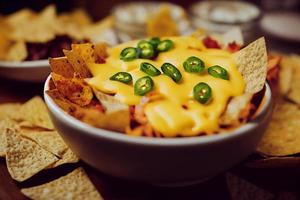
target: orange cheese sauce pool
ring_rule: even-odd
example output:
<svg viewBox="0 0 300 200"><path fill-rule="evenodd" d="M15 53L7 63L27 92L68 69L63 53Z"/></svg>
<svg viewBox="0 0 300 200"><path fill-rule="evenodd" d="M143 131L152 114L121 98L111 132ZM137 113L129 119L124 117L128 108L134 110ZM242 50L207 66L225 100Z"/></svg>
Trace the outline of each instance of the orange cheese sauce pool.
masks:
<svg viewBox="0 0 300 200"><path fill-rule="evenodd" d="M155 60L141 59L137 59L127 62L120 60L120 52L127 47L136 47L138 41L134 41L127 43L108 49L109 56L103 64L88 63L88 66L93 76L89 82L91 86L105 93L115 94L115 98L128 105L136 105L140 103L142 97L134 94L133 84L129 85L108 79L116 73L122 71L130 73L133 79L133 83L139 78L148 75L139 70L141 62L149 62L159 69L163 63L167 62L171 63L179 69L182 74L182 79L179 83L175 83L171 78L163 74L152 78L154 82L154 92L160 93L163 97L146 104L145 113L149 122L154 129L160 132L166 137L171 137L179 135L184 136L192 136L197 135L202 132L211 133L218 131L219 127L218 122L219 118L225 109L230 98L236 96L243 94L245 85L242 77L237 68L233 54L223 50L213 49L206 49L201 40L191 37L169 37L174 43L174 47L169 51L160 53ZM225 80L211 76L206 72L202 74L197 74L185 72L183 67L183 63L189 56L196 56L204 61L206 70L209 66L219 65L226 69L229 74L229 80ZM212 89L212 101L208 104L203 105L193 99L193 87L200 82L206 82ZM184 104L187 108L183 109Z"/></svg>

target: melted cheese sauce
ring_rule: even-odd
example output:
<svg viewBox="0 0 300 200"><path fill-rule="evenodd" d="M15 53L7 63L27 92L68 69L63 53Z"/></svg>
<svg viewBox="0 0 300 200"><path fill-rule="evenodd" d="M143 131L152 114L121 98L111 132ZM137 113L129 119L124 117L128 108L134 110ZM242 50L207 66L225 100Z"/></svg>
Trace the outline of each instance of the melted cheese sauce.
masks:
<svg viewBox="0 0 300 200"><path fill-rule="evenodd" d="M173 137L178 135L185 136L193 136L202 133L211 134L218 131L219 127L218 122L220 116L225 109L229 98L243 94L244 90L244 81L236 66L235 60L232 54L224 50L212 49L206 49L200 40L192 37L169 37L174 43L174 48L166 52L162 52L155 60L139 59L127 62L120 60L119 56L122 49L130 46L135 47L139 41L134 41L127 43L108 49L109 57L106 59L106 63L101 64L89 63L88 66L94 77L88 82L91 86L105 93L115 94L115 98L128 105L136 105L140 103L142 97L134 95L133 85L128 85L115 81L110 81L109 78L114 74L121 71L129 72L133 78L133 83L139 78L148 74L139 70L141 62L149 62L159 69L163 63L168 62L176 66L182 74L182 80L177 84L169 77L163 74L152 78L155 85L154 92L161 94L162 98L147 103L145 107L145 113L149 122L154 129L160 132L166 137ZM184 72L183 63L189 56L194 56L198 57L204 61L206 70L209 66L220 65L228 71L229 75L229 81L213 77L206 72L202 74L196 74ZM212 89L212 100L208 105L203 105L193 99L193 87L200 82L206 82Z"/></svg>

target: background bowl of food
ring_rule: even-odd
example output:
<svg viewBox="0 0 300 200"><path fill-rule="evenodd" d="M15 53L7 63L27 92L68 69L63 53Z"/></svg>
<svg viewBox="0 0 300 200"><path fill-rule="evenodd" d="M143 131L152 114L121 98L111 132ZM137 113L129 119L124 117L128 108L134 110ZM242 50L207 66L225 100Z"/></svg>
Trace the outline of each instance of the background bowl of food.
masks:
<svg viewBox="0 0 300 200"><path fill-rule="evenodd" d="M235 126L226 126L226 118L224 124L216 134L187 137L159 138L127 135L113 130L118 130L118 124L128 117L125 112L114 115L107 112L107 106L104 114L97 115L95 109L86 109L85 102L78 96L72 96L82 107L66 101L59 91L66 92L69 83L73 84L82 82L83 92L87 92L84 79L78 80L67 73L68 78L54 73L45 81L44 94L45 101L49 109L51 118L58 131L69 146L83 161L105 173L121 178L163 185L174 185L192 183L205 180L216 175L240 162L253 152L270 120L272 111L272 105L271 90L266 82L265 84L267 59L264 39L261 38L235 54L238 67L246 83L244 95L233 98L228 104L224 112L240 121L245 122ZM93 122L98 121L103 128L96 128L82 121L86 120ZM98 47L86 44L83 48L95 48L94 56ZM245 108L247 107L247 115L242 114ZM102 99L101 104L105 105L105 99ZM88 72L80 71L83 76ZM97 109L97 104L92 105ZM58 60L52 60L53 64ZM73 49L73 54L77 49ZM94 58L89 57L89 61ZM236 117L234 113L238 113Z"/></svg>

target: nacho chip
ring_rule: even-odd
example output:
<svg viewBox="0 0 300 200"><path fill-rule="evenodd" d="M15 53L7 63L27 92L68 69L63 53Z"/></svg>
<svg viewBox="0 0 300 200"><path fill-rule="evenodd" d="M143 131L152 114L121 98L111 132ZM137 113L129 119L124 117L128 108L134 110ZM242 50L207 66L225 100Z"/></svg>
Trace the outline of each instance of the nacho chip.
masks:
<svg viewBox="0 0 300 200"><path fill-rule="evenodd" d="M271 122L260 143L257 148L257 151L264 154L268 156L283 156L292 155L300 152L300 111L297 105L284 101L278 103L276 108L275 108Z"/></svg>
<svg viewBox="0 0 300 200"><path fill-rule="evenodd" d="M148 38L149 37L153 37L174 36L178 35L178 30L176 22L173 19L171 13L170 7L167 5L162 5L156 15L155 15L148 19L147 23L147 27L146 29Z"/></svg>
<svg viewBox="0 0 300 200"><path fill-rule="evenodd" d="M103 63L108 56L107 49L107 44L102 42L101 42L99 43L98 43L94 45L94 49L95 59L96 63Z"/></svg>
<svg viewBox="0 0 300 200"><path fill-rule="evenodd" d="M17 122L13 122L15 121L9 119L9 118L5 119L4 118L1 122L0 120L0 157L5 157L6 151L5 152L6 146L6 142L5 133L6 129L11 129L15 127L16 123Z"/></svg>
<svg viewBox="0 0 300 200"><path fill-rule="evenodd" d="M293 73L291 81L292 82L290 90L287 95L288 99L289 99L294 102L300 105L300 56L293 55L292 57L291 55L292 62L291 64L293 68Z"/></svg>
<svg viewBox="0 0 300 200"><path fill-rule="evenodd" d="M77 77L71 78L65 78L59 74L51 73L51 76L54 83L56 87L61 94L72 102L77 104L81 106L84 106L89 105L93 97L93 93L91 87L87 84L85 83L83 79L75 78Z"/></svg>
<svg viewBox="0 0 300 200"><path fill-rule="evenodd" d="M246 86L245 88L245 92L248 93L253 93L253 94L260 91L264 86L266 80L267 72L267 54L266 50L265 39L262 37L248 45L248 46L244 48L235 54L237 65L239 71L242 75L245 81Z"/></svg>
<svg viewBox="0 0 300 200"><path fill-rule="evenodd" d="M129 125L130 120L129 119L129 112L124 110L118 110L107 113L102 113L99 109L91 107L81 107L71 102L67 99L62 96L58 91L59 90L50 90L46 92L55 102L58 105L69 114L74 117L80 120L81 121L96 127L115 131L124 132L125 130Z"/></svg>
<svg viewBox="0 0 300 200"><path fill-rule="evenodd" d="M26 47L25 42L22 41L18 41L15 43L9 48L8 53L6 57L7 60L20 61L24 60L27 56L27 51Z"/></svg>
<svg viewBox="0 0 300 200"><path fill-rule="evenodd" d="M74 71L78 73L81 76L79 77L86 78L91 77L91 75L88 68L87 67L85 61L77 52L68 50L63 50L64 54L67 58L69 62L73 67Z"/></svg>
<svg viewBox="0 0 300 200"><path fill-rule="evenodd" d="M55 131L41 131L29 129L22 129L21 134L22 136L31 140L32 140L45 149L50 152L54 154L59 157L63 157L64 153L64 151L66 151L68 147L67 146L59 134Z"/></svg>
<svg viewBox="0 0 300 200"><path fill-rule="evenodd" d="M270 200L275 198L275 196L271 193L241 178L230 173L227 173L226 176L227 185L229 190L230 195L232 200Z"/></svg>
<svg viewBox="0 0 300 200"><path fill-rule="evenodd" d="M78 168L68 174L57 179L51 182L41 185L29 188L22 189L21 192L28 197L32 199L42 200L51 199L58 199L87 200L91 199L95 200L99 200L103 199L100 194L89 179L85 172L82 168Z"/></svg>
<svg viewBox="0 0 300 200"><path fill-rule="evenodd" d="M17 103L7 103L3 104L0 104L0 120L2 120L6 118L10 118L14 116L16 112L18 112L21 107L21 104Z"/></svg>
<svg viewBox="0 0 300 200"><path fill-rule="evenodd" d="M293 72L293 64L291 58L287 56L284 56L281 62L279 74L279 88L280 94L285 95L290 91L291 87Z"/></svg>
<svg viewBox="0 0 300 200"><path fill-rule="evenodd" d="M129 109L128 105L125 104L121 102L112 96L110 95L108 95L96 89L93 89L94 93L97 98L105 108L105 112L107 113L111 113L119 111L123 111L129 113Z"/></svg>
<svg viewBox="0 0 300 200"><path fill-rule="evenodd" d="M70 148L68 148L64 153L61 158L62 159L60 159L52 165L51 164L50 168L54 168L64 164L72 163L76 163L79 162L79 158L74 154Z"/></svg>
<svg viewBox="0 0 300 200"><path fill-rule="evenodd" d="M95 62L94 45L90 43L87 43L83 44L72 44L71 47L73 52L74 52L82 58L85 62L86 63L95 63Z"/></svg>
<svg viewBox="0 0 300 200"><path fill-rule="evenodd" d="M283 168L290 167L299 167L300 165L300 158L298 157L269 157L271 158L266 158L246 163L247 168L248 167L257 168L280 168L285 167Z"/></svg>
<svg viewBox="0 0 300 200"><path fill-rule="evenodd" d="M27 126L34 126L41 127L46 129L53 130L54 128L53 124L52 123L46 106L44 102L41 97L37 96L31 99L21 106L20 110L12 117L16 120L21 121L25 121L24 125Z"/></svg>
<svg viewBox="0 0 300 200"><path fill-rule="evenodd" d="M49 62L51 69L52 72L60 75L66 78L73 78L74 74L74 70L72 66L69 62L67 58L65 57L59 57L55 58L49 58Z"/></svg>
<svg viewBox="0 0 300 200"><path fill-rule="evenodd" d="M16 129L6 129L5 135L6 139L6 162L8 170L12 178L20 182L25 180L31 177L47 167L58 160L53 154L45 150L41 147L35 143L30 140L23 138L18 134Z"/></svg>
<svg viewBox="0 0 300 200"><path fill-rule="evenodd" d="M229 102L225 111L220 119L220 124L225 126L230 125L237 124L240 118L246 118L251 109L250 102L254 94L262 90L266 81L267 71L267 56L265 42L264 38L260 38L238 52L234 54L236 59L238 69L242 75L245 82L245 94L237 97L232 98Z"/></svg>
<svg viewBox="0 0 300 200"><path fill-rule="evenodd" d="M247 93L246 94L232 98L227 106L226 110L220 118L219 123L222 125L237 125L239 124L241 119L243 119L247 118L249 112L251 107L251 100L253 96L253 94Z"/></svg>

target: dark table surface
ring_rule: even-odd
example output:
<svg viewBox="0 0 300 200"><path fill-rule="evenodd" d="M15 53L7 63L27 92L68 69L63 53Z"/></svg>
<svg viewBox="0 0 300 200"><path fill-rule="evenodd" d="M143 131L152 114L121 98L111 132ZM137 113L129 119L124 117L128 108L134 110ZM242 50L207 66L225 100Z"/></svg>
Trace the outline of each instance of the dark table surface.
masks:
<svg viewBox="0 0 300 200"><path fill-rule="evenodd" d="M105 199L120 200L124 200L131 199L135 200L142 199L171 199L175 200L188 199L222 199L227 200L231 199L225 176L226 172L217 176L206 182L190 186L172 188L160 187L142 183L131 182L106 175L90 167L82 162L75 164L69 164L53 169L44 171L36 175L30 179L22 183L18 183L11 178L7 170L4 158L0 158L0 200L16 200L27 199L20 193L20 188L29 187L48 182L68 173L79 166L83 167L86 171L94 184ZM300 192L300 163L299 167L274 169L255 169L245 167L244 162L241 163L228 171L250 182L260 188L274 194L275 199L297 199ZM23 102L36 95L42 95L43 84L24 83L0 78L0 103L11 102ZM236 186L241 193L245 193L244 189L239 189L239 186ZM239 198L242 199L252 199L250 198Z"/></svg>

